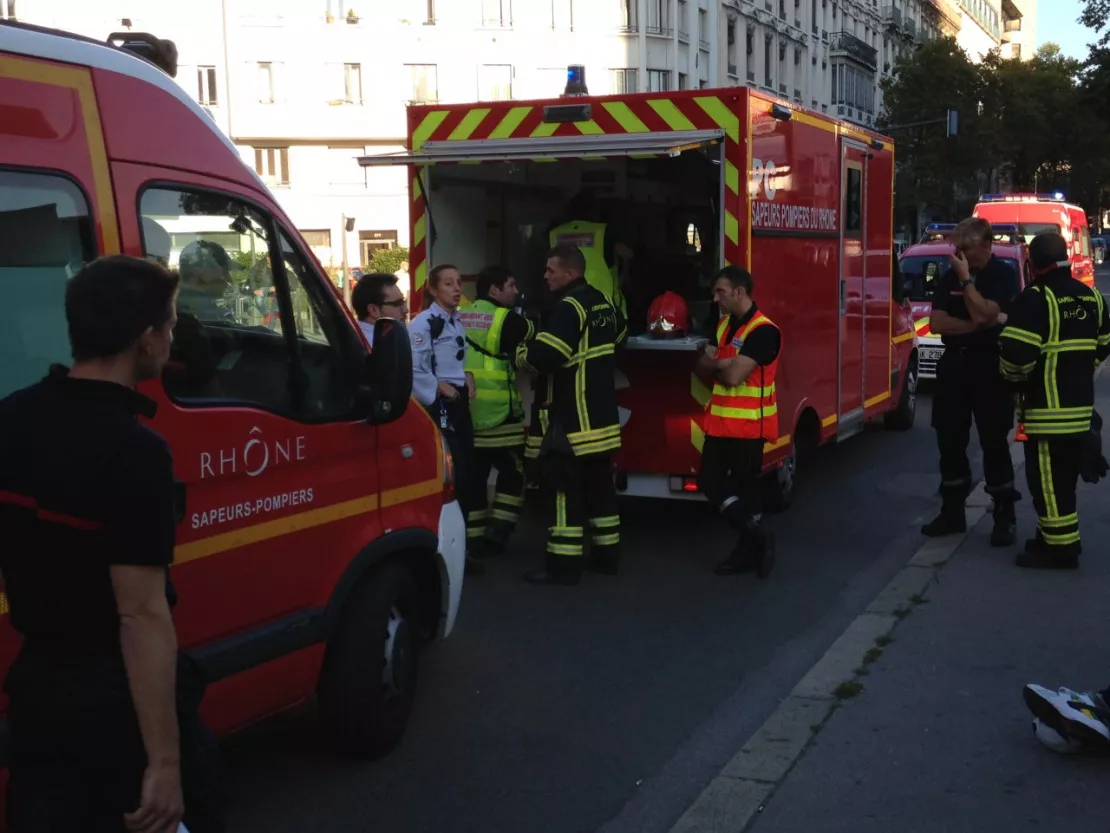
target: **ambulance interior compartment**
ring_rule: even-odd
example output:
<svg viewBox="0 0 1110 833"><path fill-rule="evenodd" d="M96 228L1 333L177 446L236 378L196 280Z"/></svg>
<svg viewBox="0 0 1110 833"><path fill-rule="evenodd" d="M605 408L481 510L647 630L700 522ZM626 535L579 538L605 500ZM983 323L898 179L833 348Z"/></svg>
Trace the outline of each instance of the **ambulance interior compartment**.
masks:
<svg viewBox="0 0 1110 833"><path fill-rule="evenodd" d="M572 220L607 222L607 233L633 248L629 283L625 292L628 307L630 346L650 349L657 340L644 337L650 303L668 289L682 296L689 306L693 333L707 337L718 320L710 302L712 276L721 264L721 184L720 144L709 144L671 156L615 157L593 160L565 158L554 161L513 161L429 166L422 168L429 207L431 247L428 264L453 263L466 276L474 277L487 264L502 264L512 271L523 294L526 314L539 316L549 295L543 278L551 228ZM573 217L569 203L582 191L593 195L598 217ZM465 294L473 300L475 287L471 281L464 285Z"/></svg>

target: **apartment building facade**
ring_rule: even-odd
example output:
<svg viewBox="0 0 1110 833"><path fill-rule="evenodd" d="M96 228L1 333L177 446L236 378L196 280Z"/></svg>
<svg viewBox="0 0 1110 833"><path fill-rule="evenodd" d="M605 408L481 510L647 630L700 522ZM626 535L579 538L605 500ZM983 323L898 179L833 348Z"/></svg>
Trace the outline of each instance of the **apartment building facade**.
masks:
<svg viewBox="0 0 1110 833"><path fill-rule="evenodd" d="M405 135L405 104L534 98L561 94L568 63L584 63L591 93L674 90L747 84L820 111L869 126L880 113L879 81L892 71L898 56L940 33L961 35L967 15L998 11L998 0L387 0L200 0L177 4L145 0L2 0L10 16L103 39L112 30L148 31L176 41L181 59L177 78L240 148L243 158L269 185L324 265L339 265L345 238L349 263L366 264L376 248L407 244L407 183L404 169L360 169L354 159L363 153L401 151ZM348 219L354 229L345 236L341 230Z"/></svg>
<svg viewBox="0 0 1110 833"><path fill-rule="evenodd" d="M1028 60L1034 57L1038 46L1037 37L1037 0L1002 0L1001 7L1002 16L1001 53L1003 57Z"/></svg>

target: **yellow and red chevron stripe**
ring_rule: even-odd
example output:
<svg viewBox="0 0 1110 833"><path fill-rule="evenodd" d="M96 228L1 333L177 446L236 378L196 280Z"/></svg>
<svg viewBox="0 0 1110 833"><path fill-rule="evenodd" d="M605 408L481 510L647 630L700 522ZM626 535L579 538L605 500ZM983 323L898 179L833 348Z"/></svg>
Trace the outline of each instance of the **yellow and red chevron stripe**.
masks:
<svg viewBox="0 0 1110 833"><path fill-rule="evenodd" d="M575 99L575 103L590 103L591 120L573 123L544 123L543 118L544 107L553 104L567 104L566 100L491 103L448 107L428 106L410 107L409 112L409 150L418 151L429 141L443 142L490 139L546 138L564 136L635 134L718 129L724 131L725 219L724 259L728 263L742 263L740 247L740 221L743 206L740 189L740 168L746 165L746 153L741 142L741 119L746 119L745 98L743 92L709 95L689 91L660 95L646 94L616 98ZM415 292L421 291L427 275L426 207L415 177L419 175L418 166L409 166L412 185L412 240L410 260Z"/></svg>
<svg viewBox="0 0 1110 833"><path fill-rule="evenodd" d="M915 320L913 325L918 336L925 336L930 334L931 332L929 324L931 319L928 315Z"/></svg>

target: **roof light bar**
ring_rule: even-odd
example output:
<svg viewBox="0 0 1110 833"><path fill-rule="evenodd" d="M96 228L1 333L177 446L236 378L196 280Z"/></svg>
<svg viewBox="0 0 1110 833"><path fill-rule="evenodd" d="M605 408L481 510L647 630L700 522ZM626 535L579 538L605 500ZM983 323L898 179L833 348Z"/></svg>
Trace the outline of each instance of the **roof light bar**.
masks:
<svg viewBox="0 0 1110 833"><path fill-rule="evenodd" d="M1058 192L1036 194L1028 193L1006 194L985 194L980 197L980 202L1039 202L1043 201L1060 202L1066 201L1065 193L1057 191Z"/></svg>

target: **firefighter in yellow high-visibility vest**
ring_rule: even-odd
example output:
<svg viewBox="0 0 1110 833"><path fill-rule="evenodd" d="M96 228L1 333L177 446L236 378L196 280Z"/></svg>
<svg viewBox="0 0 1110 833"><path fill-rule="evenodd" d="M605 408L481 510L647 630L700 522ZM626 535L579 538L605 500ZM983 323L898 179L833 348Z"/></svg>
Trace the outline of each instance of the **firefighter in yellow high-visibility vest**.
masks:
<svg viewBox="0 0 1110 833"><path fill-rule="evenodd" d="M780 329L757 307L752 297L753 281L749 271L737 266L726 266L716 275L713 294L722 314L716 332L716 343L706 347L697 362L697 373L713 383L711 397L707 404L703 427L705 435L698 486L739 535L733 552L715 568L718 576L754 572L761 578L769 574L774 561L774 539L763 527L760 495L764 444L778 440L776 377L782 342Z"/></svg>
<svg viewBox="0 0 1110 833"><path fill-rule="evenodd" d="M578 248L586 262L586 280L588 284L604 294L627 320L627 305L622 284L626 283L627 272L633 253L630 247L615 233L610 224L599 220L600 213L592 193L582 192L571 201L568 210L569 220L551 229L549 233L549 243L551 247L568 246Z"/></svg>
<svg viewBox="0 0 1110 833"><path fill-rule="evenodd" d="M522 401L517 388L517 375L513 363L517 346L535 336L533 323L514 310L520 298L514 276L504 267L488 266L479 275L476 288L477 300L459 313L467 338L466 370L475 378L476 395L470 407L474 429L475 498L467 518L467 537L477 556L503 550L516 526L524 499L525 480L524 471L525 426ZM492 469L498 470L492 507L488 500L488 480Z"/></svg>

